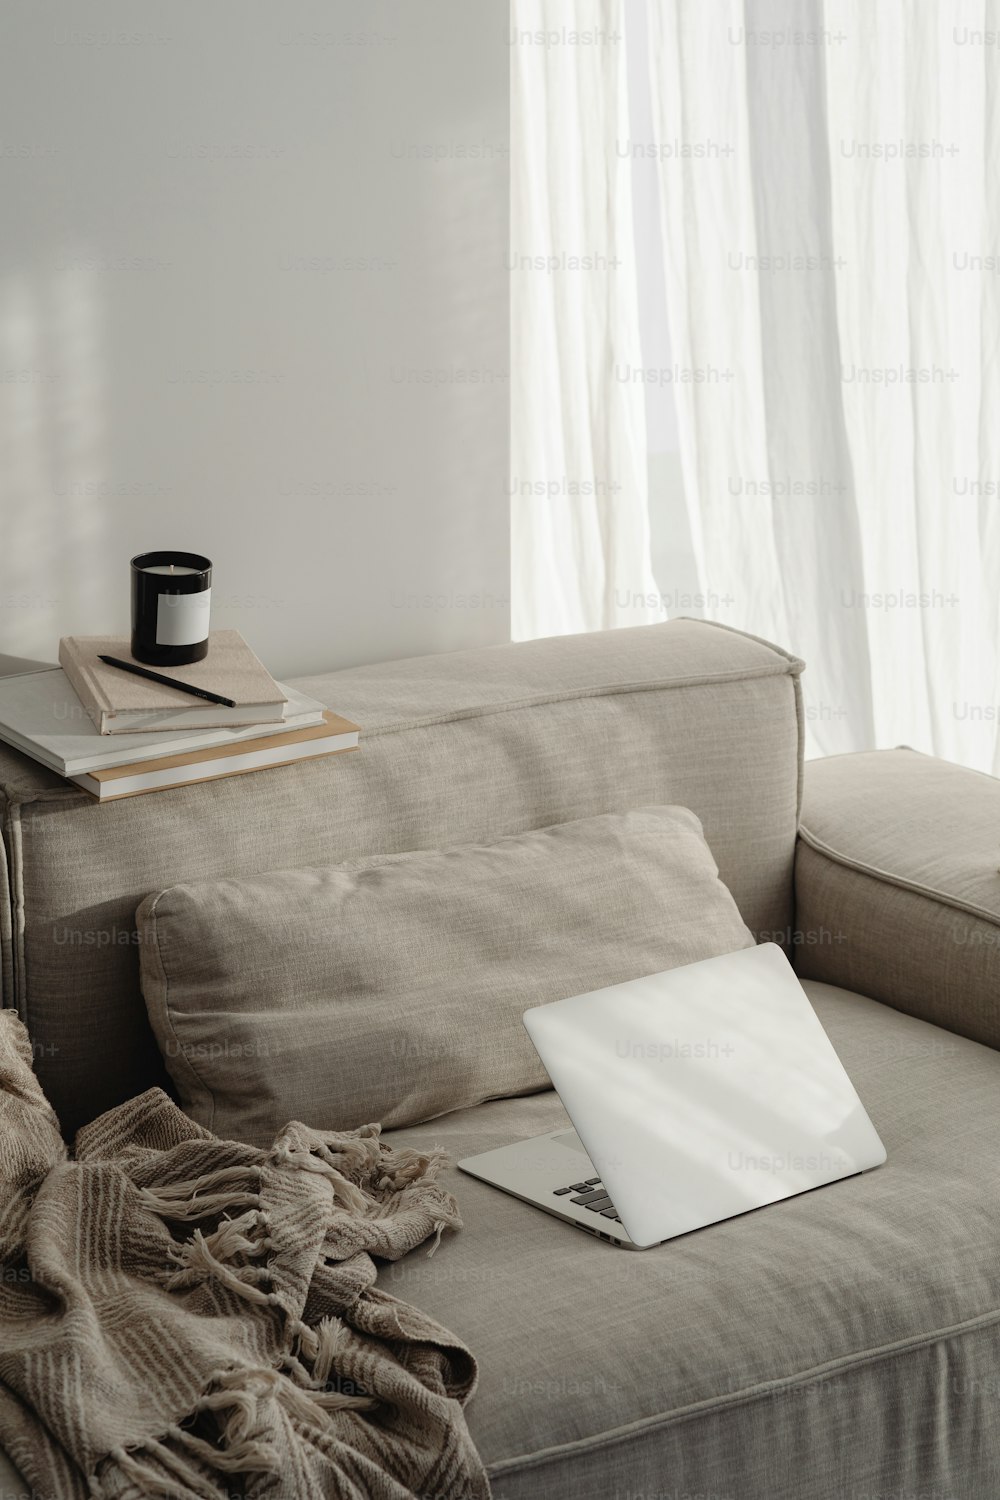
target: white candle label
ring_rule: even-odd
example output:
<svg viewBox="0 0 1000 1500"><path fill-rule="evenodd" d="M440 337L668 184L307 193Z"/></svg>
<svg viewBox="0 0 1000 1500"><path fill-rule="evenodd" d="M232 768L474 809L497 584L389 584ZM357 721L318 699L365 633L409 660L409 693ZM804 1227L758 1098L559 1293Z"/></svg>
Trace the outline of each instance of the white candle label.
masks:
<svg viewBox="0 0 1000 1500"><path fill-rule="evenodd" d="M209 631L211 588L193 593L185 594L163 594L159 596L157 616L156 644L166 646L182 646L200 643L207 638Z"/></svg>

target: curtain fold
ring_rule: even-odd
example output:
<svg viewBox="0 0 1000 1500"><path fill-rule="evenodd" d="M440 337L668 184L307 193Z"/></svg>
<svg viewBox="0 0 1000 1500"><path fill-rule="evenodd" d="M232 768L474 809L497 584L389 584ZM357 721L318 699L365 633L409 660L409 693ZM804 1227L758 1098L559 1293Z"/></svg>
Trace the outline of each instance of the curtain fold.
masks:
<svg viewBox="0 0 1000 1500"><path fill-rule="evenodd" d="M513 0L512 13L511 395L512 633L515 639L608 628L663 618L650 562L643 389L633 374L641 364L629 165L618 155L618 143L628 132L622 0Z"/></svg>
<svg viewBox="0 0 1000 1500"><path fill-rule="evenodd" d="M631 256L628 171L638 157L656 159L668 332L681 377L673 384L690 550L704 596L726 599L725 622L778 641L804 657L808 752L826 754L902 743L989 771L1000 772L1000 366L1000 0L630 0L618 6L518 4L555 25L622 22L649 65L654 140L626 142L626 74L612 52L518 53L516 126L536 143L544 120L549 181L532 207L554 253L585 238ZM629 454L628 504L595 514L515 509L519 634L534 634L539 569L560 576L545 628L559 630L635 622L616 604L614 558L649 569L647 501L637 450L644 440L641 393L606 379L613 360L641 359L651 334L627 276L581 315L566 284L527 292L514 273L515 346L521 333L552 343L532 374L535 393L562 381L561 431L549 429L548 470L579 461ZM670 564L658 552L650 599L670 597ZM583 386L619 398L601 413L578 399ZM514 396L515 452L525 462L524 412ZM539 428L557 403L549 394L531 412ZM578 427L588 421L602 436L589 451ZM527 136L516 142L515 181L524 169ZM568 101L588 115L578 131Z"/></svg>
<svg viewBox="0 0 1000 1500"><path fill-rule="evenodd" d="M996 128L996 0L754 0L664 4L649 0L650 72L659 139L716 142L718 158L662 161L661 190L668 309L682 359L726 362L736 373L730 390L697 386L678 390L687 504L700 520L705 586L725 585L738 599L727 621L783 642L808 662L803 684L809 754L826 754L903 743L987 770L998 771L998 465L996 413L997 288L997 241Z"/></svg>
<svg viewBox="0 0 1000 1500"><path fill-rule="evenodd" d="M935 0L920 7L897 0L873 8L853 0L826 0L827 24L856 39L852 47L826 49L826 105L833 220L842 266L837 275L843 414L854 463L862 538L862 574L841 580L842 607L864 610L868 619L876 744L902 742L988 770L997 770L997 587L996 553L997 451L990 431L982 429L984 357L991 360L1000 329L983 264L1000 248L989 222L998 187L990 175L999 160L986 132L987 89L999 62L985 35L998 18L982 0Z"/></svg>
<svg viewBox="0 0 1000 1500"><path fill-rule="evenodd" d="M804 696L811 750L833 754L873 740L874 729L865 613L838 606L837 587L860 571L860 528L851 454L842 414L828 142L823 110L823 59L819 46L762 44L747 37L823 31L821 0L759 0L752 6L729 0L707 6L650 2L648 9L651 81L657 138L675 145L660 167L667 304L681 363L726 370L727 383L698 382L677 388L687 502L701 527L703 586L736 598L726 621L787 645L807 660Z"/></svg>

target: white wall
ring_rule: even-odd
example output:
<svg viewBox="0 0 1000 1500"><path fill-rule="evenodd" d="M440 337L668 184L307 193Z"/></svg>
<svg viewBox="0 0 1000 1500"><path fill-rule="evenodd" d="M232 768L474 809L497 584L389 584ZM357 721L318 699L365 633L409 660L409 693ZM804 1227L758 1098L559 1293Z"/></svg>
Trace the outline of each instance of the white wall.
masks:
<svg viewBox="0 0 1000 1500"><path fill-rule="evenodd" d="M145 548L176 546L207 553L215 563L213 625L237 626L280 675L508 638L507 364L508 44L506 0L98 0L33 0L0 11L0 654L53 659L59 634L128 630L128 557Z"/></svg>

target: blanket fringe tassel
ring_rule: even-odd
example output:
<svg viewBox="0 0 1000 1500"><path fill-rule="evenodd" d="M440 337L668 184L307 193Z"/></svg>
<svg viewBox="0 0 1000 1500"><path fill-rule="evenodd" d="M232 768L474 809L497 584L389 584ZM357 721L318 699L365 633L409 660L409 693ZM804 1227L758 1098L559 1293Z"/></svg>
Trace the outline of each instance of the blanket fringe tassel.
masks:
<svg viewBox="0 0 1000 1500"><path fill-rule="evenodd" d="M179 1426L169 1426L161 1437L134 1449L116 1448L107 1455L130 1484L135 1498L176 1496L179 1482L206 1500L216 1500L221 1475L277 1472L281 1460L275 1447L260 1434L265 1424L262 1404L273 1400L286 1414L315 1429L322 1424L320 1413L342 1409L369 1410L378 1404L373 1398L302 1387L275 1370L237 1369L218 1373L193 1408L192 1416L212 1412L221 1424L217 1444ZM315 1377L326 1382L345 1331L329 1318L312 1330L299 1327L309 1333L316 1347ZM110 1491L96 1478L90 1483L93 1500L102 1500Z"/></svg>
<svg viewBox="0 0 1000 1500"><path fill-rule="evenodd" d="M242 1206L259 1205L262 1169L251 1164L213 1170L199 1177L154 1188L140 1189L139 1199L143 1207L163 1218L181 1222L190 1221Z"/></svg>
<svg viewBox="0 0 1000 1500"><path fill-rule="evenodd" d="M364 1392L361 1383L335 1377L335 1367L350 1341L349 1330L338 1318L328 1317L312 1327L297 1319L288 1325L296 1346L285 1356L283 1369L239 1368L216 1373L194 1406L191 1418L212 1416L220 1426L214 1442L180 1426L170 1426L159 1438L132 1449L117 1447L107 1456L130 1484L129 1500L174 1496L181 1482L194 1494L215 1500L220 1475L277 1471L280 1456L263 1435L271 1427L261 1403L275 1403L287 1414L321 1434L324 1413L345 1410L366 1411L379 1407L378 1399ZM168 1291L183 1290L210 1277L252 1305L283 1304L281 1296L262 1287L271 1279L266 1265L246 1264L274 1249L267 1215L261 1207L262 1166L246 1164L218 1169L190 1179L140 1191L142 1206L164 1219L182 1223L227 1214L210 1233L196 1227L188 1240L171 1248L175 1269L165 1273L164 1284ZM417 1182L432 1180L448 1157L445 1152L383 1147L376 1127L368 1127L333 1150L312 1132L295 1135L292 1128L269 1155L273 1163L323 1175L330 1183L336 1205L367 1218L373 1211L371 1200L344 1173L367 1169L380 1190L402 1192ZM450 1221L436 1217L429 1255L433 1253ZM93 1500L103 1500L108 1491L95 1475L90 1481ZM453 1223L461 1223L455 1206Z"/></svg>
<svg viewBox="0 0 1000 1500"><path fill-rule="evenodd" d="M266 1254L272 1248L266 1214L256 1207L234 1219L225 1219L215 1231L207 1235L197 1228L188 1240L172 1248L171 1259L178 1269L166 1276L164 1284L167 1291L183 1290L211 1278L245 1300L259 1306L282 1301L276 1293L263 1290L260 1284L271 1280L267 1266L233 1264L237 1256L254 1257Z"/></svg>

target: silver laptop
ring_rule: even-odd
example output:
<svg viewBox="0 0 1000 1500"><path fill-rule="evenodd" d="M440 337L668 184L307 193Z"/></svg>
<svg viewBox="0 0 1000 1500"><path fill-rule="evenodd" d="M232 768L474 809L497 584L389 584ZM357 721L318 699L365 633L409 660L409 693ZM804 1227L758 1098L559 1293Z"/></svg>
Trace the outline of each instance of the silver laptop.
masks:
<svg viewBox="0 0 1000 1500"><path fill-rule="evenodd" d="M848 1076L781 948L768 943L528 1010L523 1021L574 1126L460 1160L460 1169L612 1243L641 1250L683 1234L874 1168L884 1162L887 1154Z"/></svg>

